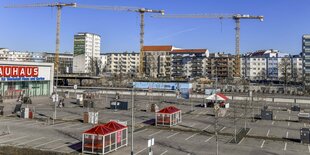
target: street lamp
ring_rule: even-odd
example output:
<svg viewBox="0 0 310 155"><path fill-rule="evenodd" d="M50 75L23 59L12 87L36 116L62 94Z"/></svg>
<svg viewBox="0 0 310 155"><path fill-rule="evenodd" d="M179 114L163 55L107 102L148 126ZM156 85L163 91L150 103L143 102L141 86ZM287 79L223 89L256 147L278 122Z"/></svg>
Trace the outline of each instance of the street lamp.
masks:
<svg viewBox="0 0 310 155"><path fill-rule="evenodd" d="M134 149L133 151L134 143L134 133L133 135L134 131L134 123L135 125L134 120L134 86L133 84L132 91L132 98L131 113L131 118L132 116L131 120L132 122L131 127L132 125L131 134L131 155L134 155Z"/></svg>

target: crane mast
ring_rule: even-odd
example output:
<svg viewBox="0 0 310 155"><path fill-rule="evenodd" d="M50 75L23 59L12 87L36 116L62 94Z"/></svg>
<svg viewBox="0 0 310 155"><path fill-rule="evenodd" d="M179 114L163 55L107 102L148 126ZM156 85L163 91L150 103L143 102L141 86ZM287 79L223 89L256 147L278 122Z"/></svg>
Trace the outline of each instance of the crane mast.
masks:
<svg viewBox="0 0 310 155"><path fill-rule="evenodd" d="M253 16L245 14L235 14L231 15L227 14L169 14L171 15L157 16L153 16L151 17L160 18L201 18L220 19L231 19L235 20L236 27L235 28L235 52L236 56L235 60L235 64L234 68L236 69L235 72L235 77L240 77L240 19L257 19L261 21L263 21L264 16Z"/></svg>
<svg viewBox="0 0 310 155"><path fill-rule="evenodd" d="M113 7L105 6L101 6L83 5L78 5L75 7L80 8L91 9L106 10L123 11L132 12L136 12L140 14L140 42L139 40L140 46L140 52L139 71L139 75L142 76L143 76L145 70L144 67L145 67L144 60L144 53L143 49L144 43L144 32L145 20L144 22L145 17L145 13L158 13L162 15L164 15L164 10L158 10L143 8L134 7L120 6Z"/></svg>

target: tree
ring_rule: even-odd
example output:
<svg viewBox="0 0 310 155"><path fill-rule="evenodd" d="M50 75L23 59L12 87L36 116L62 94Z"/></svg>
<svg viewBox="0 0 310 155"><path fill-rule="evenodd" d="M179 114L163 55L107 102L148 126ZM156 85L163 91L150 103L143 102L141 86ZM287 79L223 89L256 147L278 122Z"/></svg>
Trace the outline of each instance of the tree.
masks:
<svg viewBox="0 0 310 155"><path fill-rule="evenodd" d="M289 57L284 57L286 58L282 58L280 61L279 68L281 75L280 80L284 81L285 87L287 86L288 81L289 81L293 80L291 78L291 62Z"/></svg>

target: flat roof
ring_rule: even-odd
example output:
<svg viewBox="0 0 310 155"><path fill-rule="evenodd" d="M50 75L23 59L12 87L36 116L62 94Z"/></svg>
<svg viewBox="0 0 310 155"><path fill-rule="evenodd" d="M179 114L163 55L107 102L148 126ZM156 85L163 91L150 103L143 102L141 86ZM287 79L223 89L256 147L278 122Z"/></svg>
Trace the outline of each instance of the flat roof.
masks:
<svg viewBox="0 0 310 155"><path fill-rule="evenodd" d="M27 66L45 66L54 67L54 63L50 63L44 62L45 63L37 62L24 62L8 61L0 61L0 64L3 65L12 65Z"/></svg>

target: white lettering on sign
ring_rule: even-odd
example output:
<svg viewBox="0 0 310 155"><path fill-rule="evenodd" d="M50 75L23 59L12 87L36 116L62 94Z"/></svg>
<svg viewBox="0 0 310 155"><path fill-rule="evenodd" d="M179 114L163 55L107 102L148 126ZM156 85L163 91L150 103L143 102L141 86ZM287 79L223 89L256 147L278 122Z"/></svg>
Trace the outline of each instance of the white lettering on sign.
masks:
<svg viewBox="0 0 310 155"><path fill-rule="evenodd" d="M0 66L0 77L38 77L39 73L39 71L38 67L30 66Z"/></svg>

